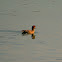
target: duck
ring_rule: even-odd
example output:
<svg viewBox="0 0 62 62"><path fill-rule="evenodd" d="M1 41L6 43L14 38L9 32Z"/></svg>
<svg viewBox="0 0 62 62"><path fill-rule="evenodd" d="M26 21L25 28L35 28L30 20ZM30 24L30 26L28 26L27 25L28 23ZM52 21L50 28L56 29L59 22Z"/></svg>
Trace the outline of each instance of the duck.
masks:
<svg viewBox="0 0 62 62"><path fill-rule="evenodd" d="M23 35L24 34L34 34L36 26L34 24L32 27L32 30L23 30L21 31Z"/></svg>

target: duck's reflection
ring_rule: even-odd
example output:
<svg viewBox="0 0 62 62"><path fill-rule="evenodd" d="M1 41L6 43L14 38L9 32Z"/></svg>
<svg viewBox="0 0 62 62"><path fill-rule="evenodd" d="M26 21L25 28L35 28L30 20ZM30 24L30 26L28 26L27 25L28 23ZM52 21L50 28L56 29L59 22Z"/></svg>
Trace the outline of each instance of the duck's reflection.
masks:
<svg viewBox="0 0 62 62"><path fill-rule="evenodd" d="M35 39L35 35L33 34L31 35L32 39Z"/></svg>
<svg viewBox="0 0 62 62"><path fill-rule="evenodd" d="M31 38L34 39L35 39L35 35L33 34L22 33L23 36L31 35Z"/></svg>

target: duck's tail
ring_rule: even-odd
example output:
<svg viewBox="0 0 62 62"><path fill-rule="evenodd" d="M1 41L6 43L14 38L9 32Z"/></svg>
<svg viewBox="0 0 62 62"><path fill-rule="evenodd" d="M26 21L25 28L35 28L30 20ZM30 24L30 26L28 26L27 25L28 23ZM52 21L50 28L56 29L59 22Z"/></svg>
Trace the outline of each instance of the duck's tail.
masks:
<svg viewBox="0 0 62 62"><path fill-rule="evenodd" d="M20 31L23 33L21 34L28 34L28 32L24 30Z"/></svg>

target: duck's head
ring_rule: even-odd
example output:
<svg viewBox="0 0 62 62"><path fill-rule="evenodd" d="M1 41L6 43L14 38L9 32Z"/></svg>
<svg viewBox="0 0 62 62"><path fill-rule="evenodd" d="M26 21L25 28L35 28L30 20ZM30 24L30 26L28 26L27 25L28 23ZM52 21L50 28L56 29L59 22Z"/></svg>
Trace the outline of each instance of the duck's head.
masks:
<svg viewBox="0 0 62 62"><path fill-rule="evenodd" d="M33 31L36 27L34 24L32 27L32 29Z"/></svg>

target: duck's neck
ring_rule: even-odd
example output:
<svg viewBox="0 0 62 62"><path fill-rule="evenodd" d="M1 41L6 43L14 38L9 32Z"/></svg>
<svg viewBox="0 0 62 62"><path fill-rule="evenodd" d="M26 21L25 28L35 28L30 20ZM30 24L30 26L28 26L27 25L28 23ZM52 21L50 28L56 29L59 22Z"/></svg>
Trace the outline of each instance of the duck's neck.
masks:
<svg viewBox="0 0 62 62"><path fill-rule="evenodd" d="M34 28L32 26L32 31L34 31Z"/></svg>

